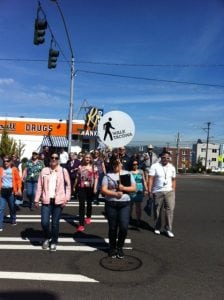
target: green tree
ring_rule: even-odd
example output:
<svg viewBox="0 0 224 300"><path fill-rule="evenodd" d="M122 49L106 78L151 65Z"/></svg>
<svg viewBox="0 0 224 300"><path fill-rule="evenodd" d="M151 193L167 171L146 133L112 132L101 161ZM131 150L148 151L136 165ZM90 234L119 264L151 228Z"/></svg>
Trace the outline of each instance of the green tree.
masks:
<svg viewBox="0 0 224 300"><path fill-rule="evenodd" d="M205 166L203 166L202 159L199 155L198 160L195 166L195 171L200 173L205 171Z"/></svg>
<svg viewBox="0 0 224 300"><path fill-rule="evenodd" d="M3 157L6 155L12 155L13 153L17 153L17 145L16 141L12 138L9 137L8 133L6 128L4 128L2 134L0 144L0 156Z"/></svg>

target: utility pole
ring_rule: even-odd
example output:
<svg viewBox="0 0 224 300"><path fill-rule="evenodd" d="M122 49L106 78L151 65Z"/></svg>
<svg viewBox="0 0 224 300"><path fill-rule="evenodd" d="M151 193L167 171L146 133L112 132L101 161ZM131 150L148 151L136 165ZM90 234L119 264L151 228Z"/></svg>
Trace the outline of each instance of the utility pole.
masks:
<svg viewBox="0 0 224 300"><path fill-rule="evenodd" d="M50 1L55 2L62 18L69 46L71 57L71 62L70 60L71 66L71 70L70 68L71 73L70 80L70 92L69 109L68 128L68 152L71 152L72 133L73 112L74 108L74 78L76 73L75 70L75 61L73 51L71 44L71 42L67 28L63 14L61 9L57 0L52 0Z"/></svg>
<svg viewBox="0 0 224 300"><path fill-rule="evenodd" d="M176 148L176 171L178 174L179 164L179 150L180 138L180 134L178 131L177 136L177 140L175 141L177 141L176 146L177 150Z"/></svg>
<svg viewBox="0 0 224 300"><path fill-rule="evenodd" d="M205 170L207 170L208 158L208 151L210 136L210 130L211 122L207 122L207 127L203 129L205 129L207 133L206 147L206 151L205 166Z"/></svg>

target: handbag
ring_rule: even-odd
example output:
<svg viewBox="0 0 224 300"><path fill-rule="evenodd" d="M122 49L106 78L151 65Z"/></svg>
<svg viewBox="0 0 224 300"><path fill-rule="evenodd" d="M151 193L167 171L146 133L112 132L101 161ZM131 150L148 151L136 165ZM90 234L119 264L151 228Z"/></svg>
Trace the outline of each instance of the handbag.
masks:
<svg viewBox="0 0 224 300"><path fill-rule="evenodd" d="M146 204L144 208L145 213L146 213L150 218L152 214L153 204L153 198L151 197L149 197L146 202Z"/></svg>

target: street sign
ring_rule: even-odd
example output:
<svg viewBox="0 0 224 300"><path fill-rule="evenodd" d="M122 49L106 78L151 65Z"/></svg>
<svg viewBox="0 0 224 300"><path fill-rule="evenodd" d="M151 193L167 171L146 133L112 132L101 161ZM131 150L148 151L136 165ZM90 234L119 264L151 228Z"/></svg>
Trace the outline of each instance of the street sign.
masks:
<svg viewBox="0 0 224 300"><path fill-rule="evenodd" d="M129 115L121 111L113 111L106 113L100 120L98 126L98 135L102 142L108 146L114 148L121 147L127 145L133 139L135 132L135 126L133 121Z"/></svg>

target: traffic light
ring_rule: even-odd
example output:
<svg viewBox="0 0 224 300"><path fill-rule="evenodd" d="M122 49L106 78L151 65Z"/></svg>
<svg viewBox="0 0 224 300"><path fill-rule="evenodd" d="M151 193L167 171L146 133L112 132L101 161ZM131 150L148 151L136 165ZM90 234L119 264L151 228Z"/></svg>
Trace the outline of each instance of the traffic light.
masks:
<svg viewBox="0 0 224 300"><path fill-rule="evenodd" d="M48 65L48 67L49 69L56 68L57 60L58 55L59 57L59 51L57 50L55 50L51 48L49 50Z"/></svg>
<svg viewBox="0 0 224 300"><path fill-rule="evenodd" d="M37 19L39 18L35 19L34 34L34 39L33 43L36 45L43 44L45 40L44 38L46 27L47 29L47 21L44 19Z"/></svg>

